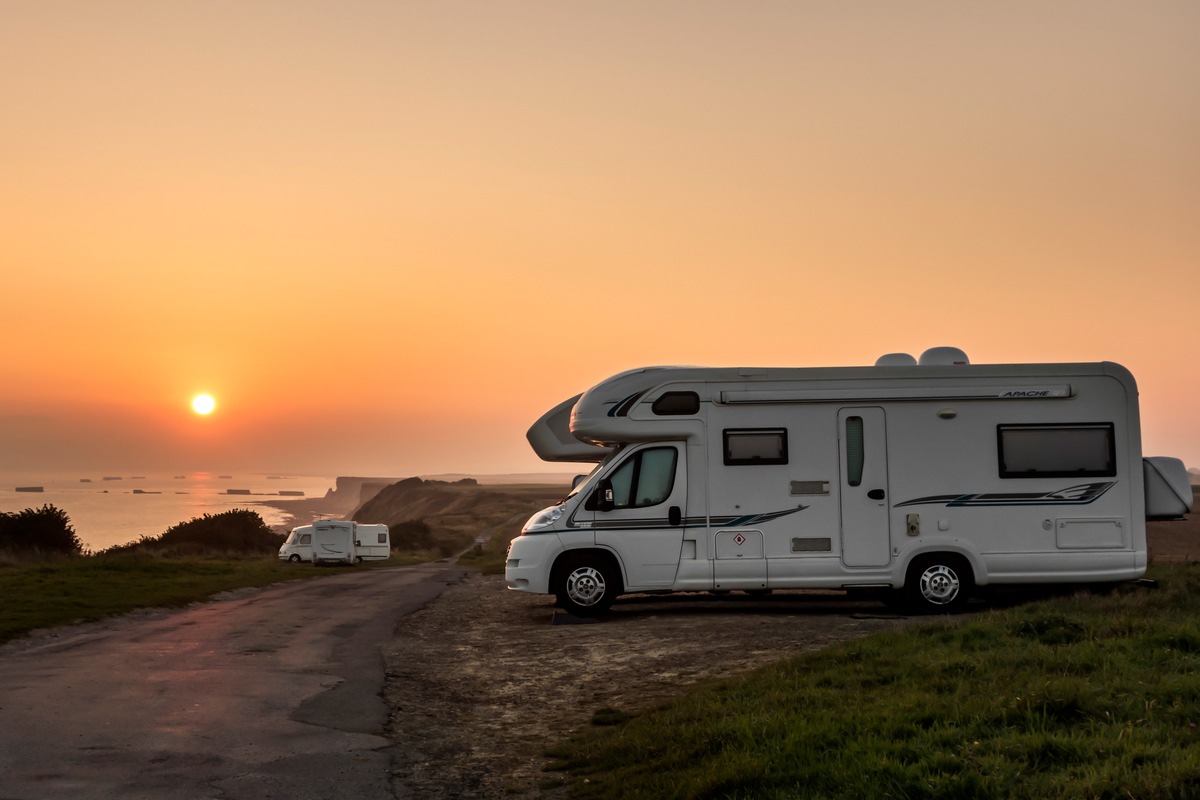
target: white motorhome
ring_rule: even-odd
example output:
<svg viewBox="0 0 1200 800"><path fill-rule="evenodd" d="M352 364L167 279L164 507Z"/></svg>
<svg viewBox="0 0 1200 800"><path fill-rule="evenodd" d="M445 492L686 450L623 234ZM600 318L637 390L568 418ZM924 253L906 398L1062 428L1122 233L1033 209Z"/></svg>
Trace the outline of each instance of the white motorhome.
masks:
<svg viewBox="0 0 1200 800"><path fill-rule="evenodd" d="M1000 584L1116 582L1140 578L1147 567L1145 519L1178 517L1191 510L1192 493L1183 464L1175 458L1142 458L1137 389L1131 373L1116 363L971 365L957 348L934 348L917 360L901 353L882 357L873 368L644 368L617 375L549 410L527 433L532 447L545 461L600 462L563 501L532 516L507 553L506 580L510 589L556 595L560 606L575 614L595 616L625 592L764 590L780 588L863 589L903 595L916 607L939 611L960 608L975 587Z"/></svg>
<svg viewBox="0 0 1200 800"><path fill-rule="evenodd" d="M356 547L355 523L347 521L319 520L313 523L312 552L312 561L314 565L343 563L350 564L360 561Z"/></svg>
<svg viewBox="0 0 1200 800"><path fill-rule="evenodd" d="M311 524L294 528L280 549L278 558L292 562L307 561L314 563L346 563L389 559L391 554L390 533L389 527L384 524L366 524L349 521L320 520Z"/></svg>
<svg viewBox="0 0 1200 800"><path fill-rule="evenodd" d="M278 559L294 563L312 561L312 525L306 525L293 528L285 541L281 546L278 553Z"/></svg>

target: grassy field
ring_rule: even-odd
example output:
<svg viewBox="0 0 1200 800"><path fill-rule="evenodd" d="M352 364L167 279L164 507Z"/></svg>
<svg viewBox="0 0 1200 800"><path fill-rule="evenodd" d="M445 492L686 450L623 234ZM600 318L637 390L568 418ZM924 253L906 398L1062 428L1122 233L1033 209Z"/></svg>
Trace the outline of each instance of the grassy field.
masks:
<svg viewBox="0 0 1200 800"><path fill-rule="evenodd" d="M875 636L753 672L742 679L714 685L660 708L633 715L608 708L597 713L591 729L553 751L576 797L595 798L1200 798L1200 566L1179 564L1152 569L1158 589L1126 587L1105 595L1079 593Z"/></svg>

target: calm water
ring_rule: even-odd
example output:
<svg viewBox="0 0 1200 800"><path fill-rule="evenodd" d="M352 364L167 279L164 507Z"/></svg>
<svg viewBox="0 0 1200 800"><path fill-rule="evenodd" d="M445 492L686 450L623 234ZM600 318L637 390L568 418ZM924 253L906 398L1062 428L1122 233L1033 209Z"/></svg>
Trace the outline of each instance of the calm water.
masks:
<svg viewBox="0 0 1200 800"><path fill-rule="evenodd" d="M288 500L279 492L303 492L303 498L323 497L335 484L335 478L314 476L195 473L172 475L112 472L99 474L0 473L0 512L13 512L50 504L68 513L78 536L86 548L96 551L137 540L142 536L157 536L173 525L206 514L214 514L234 508L250 508L258 512L269 525L283 524L287 519L283 511L255 504L265 500ZM45 491L38 493L15 492L16 487L41 486ZM227 494L231 490L250 494Z"/></svg>

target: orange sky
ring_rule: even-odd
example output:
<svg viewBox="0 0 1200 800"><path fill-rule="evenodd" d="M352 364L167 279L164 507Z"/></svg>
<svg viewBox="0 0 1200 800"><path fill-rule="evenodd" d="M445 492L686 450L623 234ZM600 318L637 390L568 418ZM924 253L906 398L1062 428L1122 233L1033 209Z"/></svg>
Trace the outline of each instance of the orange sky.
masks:
<svg viewBox="0 0 1200 800"><path fill-rule="evenodd" d="M1200 467L1196 323L1200 270L1200 8L1195 2L755 2L206 2L5 0L0 18L0 469L308 470L322 474L559 471L534 457L522 434L545 409L613 373L642 364L870 365L880 353L958 344L977 362L1119 360L1140 379L1147 453L1174 454ZM220 405L209 419L191 413L191 396L208 390Z"/></svg>

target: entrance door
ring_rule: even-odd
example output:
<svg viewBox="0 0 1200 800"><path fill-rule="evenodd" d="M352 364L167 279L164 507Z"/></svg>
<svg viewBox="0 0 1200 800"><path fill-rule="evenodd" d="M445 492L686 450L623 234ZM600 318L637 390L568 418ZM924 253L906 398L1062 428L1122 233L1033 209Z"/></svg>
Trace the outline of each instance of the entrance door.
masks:
<svg viewBox="0 0 1200 800"><path fill-rule="evenodd" d="M890 563L890 505L888 483L885 413L881 407L863 408L842 408L838 414L840 474L842 561L848 567L878 567Z"/></svg>

